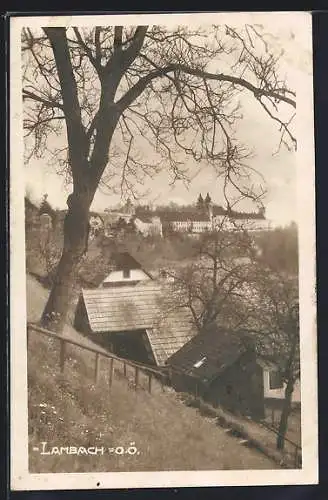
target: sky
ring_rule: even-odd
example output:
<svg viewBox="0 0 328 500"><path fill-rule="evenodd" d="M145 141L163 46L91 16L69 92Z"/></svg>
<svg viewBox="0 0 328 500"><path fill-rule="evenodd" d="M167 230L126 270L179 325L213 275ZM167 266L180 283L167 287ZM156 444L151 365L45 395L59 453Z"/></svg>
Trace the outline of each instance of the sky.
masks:
<svg viewBox="0 0 328 500"><path fill-rule="evenodd" d="M273 122L253 99L245 94L242 100L244 111L244 117L238 127L238 138L256 153L251 162L252 167L261 172L265 179L268 193L264 200L267 217L275 223L283 225L297 219L296 206L296 172L297 168L296 155L283 147L275 155L279 142L278 124ZM224 205L221 181L218 180L210 166L203 162L199 172L188 187L181 182L177 182L173 187L169 185L167 173L163 172L147 183L147 187L151 193L150 197L142 202L166 203L171 201L181 204L186 204L195 202L200 192L205 196L208 191L215 203ZM67 195L71 192L71 186L65 186L63 178L57 175L44 157L40 160L32 159L25 168L26 182L26 188L33 200L39 202L43 194L47 192L49 202L56 208L65 208ZM284 48L285 54L282 69L286 74L288 83L290 88L297 88L298 79L302 77L303 72L308 70L307 62L311 55L307 47L302 46L302 40L295 37L290 28L285 27L280 29L272 24L267 30L274 33L278 49ZM91 209L101 211L120 202L120 197L97 190ZM189 157L183 159L193 173L198 171L200 165L194 166ZM245 206L246 209L255 207Z"/></svg>

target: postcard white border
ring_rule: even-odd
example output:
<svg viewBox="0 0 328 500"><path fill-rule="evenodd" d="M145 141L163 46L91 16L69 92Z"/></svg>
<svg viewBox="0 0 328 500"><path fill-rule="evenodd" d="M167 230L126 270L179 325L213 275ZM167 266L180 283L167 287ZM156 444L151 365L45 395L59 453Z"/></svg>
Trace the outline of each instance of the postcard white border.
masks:
<svg viewBox="0 0 328 500"><path fill-rule="evenodd" d="M277 23L291 25L291 15L294 28L303 36L310 51L312 46L311 14L302 12L276 12L271 13L142 14L97 16L13 17L10 21L10 220L10 284L11 308L10 313L11 335L11 489L18 490L84 489L211 486L313 484L318 483L317 379L316 305L315 216L315 193L313 91L312 75L305 76L297 89L297 134L299 146L297 167L299 172L297 185L299 224L300 269L301 366L302 391L302 431L303 467L299 470L276 470L182 471L141 472L29 474L28 469L27 361L26 326L26 292L23 279L25 275L25 248L24 203L25 185L23 159L21 75L20 34L22 26L59 26L71 24L73 20L76 26L107 24L213 24L215 15L217 25L222 20L238 24L266 21L274 16Z"/></svg>

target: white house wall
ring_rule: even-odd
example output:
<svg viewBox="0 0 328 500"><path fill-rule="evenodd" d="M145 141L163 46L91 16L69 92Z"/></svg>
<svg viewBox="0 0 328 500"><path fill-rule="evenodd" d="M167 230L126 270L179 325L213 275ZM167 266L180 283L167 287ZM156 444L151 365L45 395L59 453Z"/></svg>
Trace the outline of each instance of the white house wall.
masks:
<svg viewBox="0 0 328 500"><path fill-rule="evenodd" d="M264 396L265 398L282 399L284 399L285 395L285 389L286 385L285 384L283 388L277 389L270 389L270 378L269 371L263 370L263 376ZM293 393L292 398L292 402L300 402L301 398L300 387L300 381L298 380L295 384Z"/></svg>
<svg viewBox="0 0 328 500"><path fill-rule="evenodd" d="M206 220L196 221L187 220L179 221L172 221L171 223L173 230L182 232L201 233L208 231L219 229L225 229L230 231L247 229L249 231L271 230L271 225L270 221L261 219L258 220L254 219L235 219L231 220L224 216L214 216L210 221Z"/></svg>
<svg viewBox="0 0 328 500"><path fill-rule="evenodd" d="M123 281L128 283L131 282L146 280L149 280L150 278L143 270L139 269L132 269L134 270L130 270L130 275L128 278L124 277L123 272L122 270L117 271L113 271L107 276L103 282L104 283L110 283L121 282Z"/></svg>

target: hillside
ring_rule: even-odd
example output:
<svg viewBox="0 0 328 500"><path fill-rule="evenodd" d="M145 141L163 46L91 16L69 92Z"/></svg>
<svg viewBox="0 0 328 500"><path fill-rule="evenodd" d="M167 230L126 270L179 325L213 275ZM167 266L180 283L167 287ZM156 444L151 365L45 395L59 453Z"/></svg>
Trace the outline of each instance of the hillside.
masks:
<svg viewBox="0 0 328 500"><path fill-rule="evenodd" d="M201 416L195 408L187 407L172 390L164 392L156 384L151 395L141 388L136 391L132 390L127 380L123 379L119 371L115 372L114 383L110 389L107 383L108 370L105 360L101 366L101 376L97 387L93 382L93 356L74 348L67 352L68 360L63 375L58 372L58 348L55 341L33 332L29 342L28 366L30 472L84 472L174 470L271 469L278 467L273 462L255 450L240 445L237 439L227 434L210 419ZM48 293L34 278L27 276L27 310L28 320L35 321L39 318ZM64 451L60 454L41 455L42 442L47 442L46 450L56 447L97 447L101 449L97 455L69 454ZM92 346L92 342L83 337L71 327L67 327L64 334ZM136 453L130 455L127 449Z"/></svg>

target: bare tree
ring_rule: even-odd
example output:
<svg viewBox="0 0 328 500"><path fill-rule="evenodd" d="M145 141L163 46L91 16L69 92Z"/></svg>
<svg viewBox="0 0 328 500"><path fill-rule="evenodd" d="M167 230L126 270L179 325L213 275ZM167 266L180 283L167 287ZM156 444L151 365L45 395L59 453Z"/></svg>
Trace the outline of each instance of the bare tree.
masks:
<svg viewBox="0 0 328 500"><path fill-rule="evenodd" d="M300 376L299 313L297 277L265 267L259 262L253 239L249 235L246 230L224 231L221 223L220 230L207 233L197 242L198 255L192 263L175 272L171 271L168 275L174 277L175 282L174 291L168 300L173 308L186 308L190 310L195 325L199 333L214 324L225 327L237 332L251 335L260 354L273 360L278 367L285 390L284 403L280 419L277 441L277 449L283 449L288 425L288 420L292 407L292 397L295 385Z"/></svg>
<svg viewBox="0 0 328 500"><path fill-rule="evenodd" d="M146 178L155 174L164 166L174 181L178 179L188 181L189 173L181 156L181 151L198 162L206 160L224 180L224 191L228 201L229 188L257 200L263 190L254 191L254 172L248 162L250 151L236 139L235 124L243 117L239 99L241 92L249 92L281 130L281 142L293 147L297 145L290 127L296 105L295 94L279 76L279 55L270 45L269 39L260 26L247 25L242 29L225 26L195 29L181 26L171 31L162 26L114 27L97 26L92 29L55 27L41 30L22 29L24 124L26 135L26 159L50 152L58 173L64 174L73 185L73 190L67 201L68 209L64 226L64 245L55 280L43 316L43 323L51 327L46 318L53 312L62 319L57 324L58 331L63 327L72 292L76 268L87 247L89 209L97 189L108 187L136 196L137 181L142 186ZM66 130L65 147L50 147L50 138L62 135ZM152 151L154 160L149 162L147 151Z"/></svg>
<svg viewBox="0 0 328 500"><path fill-rule="evenodd" d="M278 366L283 381L285 385L285 395L283 409L281 414L277 444L277 449L283 449L288 425L288 419L292 406L292 397L295 385L300 376L299 312L298 289L297 278L282 272L275 271L271 269L258 267L254 274L255 280L252 287L252 300L248 300L252 305L253 312L250 316L252 324L252 331L255 335L260 352L270 356Z"/></svg>
<svg viewBox="0 0 328 500"><path fill-rule="evenodd" d="M236 329L246 320L247 310L243 305L244 301L245 289L249 280L253 278L253 268L252 264L254 251L253 242L246 230L239 228L238 232L227 228L228 222L225 217L215 230L202 234L199 240L194 243L195 249L195 257L192 263L182 267L178 270L167 272L168 276L174 278L174 282L173 307L189 309L198 332L202 332L208 327L214 324Z"/></svg>

